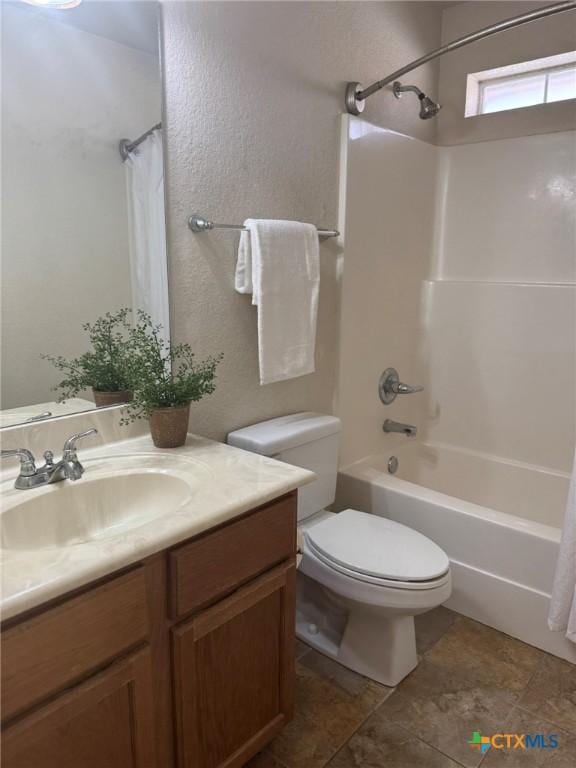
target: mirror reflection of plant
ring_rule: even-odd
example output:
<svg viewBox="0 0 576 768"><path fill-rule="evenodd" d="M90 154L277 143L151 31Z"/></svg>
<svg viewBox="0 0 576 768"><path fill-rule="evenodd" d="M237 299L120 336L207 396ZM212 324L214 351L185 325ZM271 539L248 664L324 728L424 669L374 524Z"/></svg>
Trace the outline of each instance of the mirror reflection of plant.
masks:
<svg viewBox="0 0 576 768"><path fill-rule="evenodd" d="M60 392L58 399L63 401L91 388L99 392L117 392L130 390L130 377L131 367L129 363L130 354L129 335L132 328L129 319L131 309L123 308L115 312L109 312L92 323L85 323L82 327L88 334L92 349L75 358L67 359L62 356L42 355L42 358L52 363L65 376L54 389Z"/></svg>
<svg viewBox="0 0 576 768"><path fill-rule="evenodd" d="M173 344L162 337L162 325L155 325L148 314L139 309L137 322L130 332L130 387L133 392L133 399L127 406L121 424L127 424L141 417L147 417L156 409L185 406L194 401L198 401L215 390L216 368L224 355L210 356L201 361L197 361L195 354L188 343Z"/></svg>

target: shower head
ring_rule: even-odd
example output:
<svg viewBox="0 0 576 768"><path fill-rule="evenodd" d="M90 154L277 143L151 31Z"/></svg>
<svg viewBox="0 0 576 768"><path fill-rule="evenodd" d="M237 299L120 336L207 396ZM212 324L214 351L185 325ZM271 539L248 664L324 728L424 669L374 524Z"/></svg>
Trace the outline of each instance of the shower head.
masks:
<svg viewBox="0 0 576 768"><path fill-rule="evenodd" d="M436 116L441 109L441 105L435 102L423 93L418 87L411 85L404 86L397 80L393 85L393 92L396 98L401 99L403 92L411 92L415 93L420 101L420 105L419 118L425 120Z"/></svg>
<svg viewBox="0 0 576 768"><path fill-rule="evenodd" d="M435 102L428 97L423 94L420 98L421 103L420 108L419 117L424 120L429 119L436 116L441 109L441 105Z"/></svg>

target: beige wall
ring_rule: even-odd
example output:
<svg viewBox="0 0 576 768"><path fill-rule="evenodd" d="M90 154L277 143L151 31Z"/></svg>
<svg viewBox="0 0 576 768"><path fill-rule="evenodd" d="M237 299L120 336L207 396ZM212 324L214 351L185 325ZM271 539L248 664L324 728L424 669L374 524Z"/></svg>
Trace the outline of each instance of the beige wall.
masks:
<svg viewBox="0 0 576 768"><path fill-rule="evenodd" d="M561 14L496 35L446 55L440 59L440 101L443 106L438 123L439 144L449 145L493 139L570 130L576 127L576 108L573 100L469 118L464 117L466 82L467 74L571 51L576 50L576 12ZM442 42L446 43L499 21L551 4L547 2L462 2L449 7L443 12Z"/></svg>
<svg viewBox="0 0 576 768"><path fill-rule="evenodd" d="M193 236L185 226L188 215L195 211L221 222L237 222L251 216L301 219L326 227L336 227L338 211L339 137L344 85L353 78L368 83L439 45L441 4L385 2L316 3L298 2L234 3L163 2L166 107L168 224L172 326L176 341L189 341L200 353L225 352L217 393L192 408L191 429L219 438L240 425L301 409L334 410L339 336L338 244L329 240L321 246L322 276L316 374L260 388L258 381L256 316L248 298L234 293L233 282L237 236L229 232ZM395 101L390 93L382 93L371 100L364 116L377 123L433 142L436 125L418 120L414 100ZM436 71L434 66L420 70L411 80L434 94Z"/></svg>

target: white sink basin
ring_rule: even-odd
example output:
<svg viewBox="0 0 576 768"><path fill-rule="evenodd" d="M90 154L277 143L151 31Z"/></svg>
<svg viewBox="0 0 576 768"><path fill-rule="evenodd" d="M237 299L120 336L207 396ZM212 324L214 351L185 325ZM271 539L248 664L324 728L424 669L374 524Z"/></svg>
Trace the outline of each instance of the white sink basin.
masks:
<svg viewBox="0 0 576 768"><path fill-rule="evenodd" d="M4 494L0 539L2 550L37 550L64 547L120 536L153 520L174 512L191 500L195 489L211 472L205 464L178 456L148 455L114 457L84 462L85 474L76 482L64 481L32 490L11 490Z"/></svg>

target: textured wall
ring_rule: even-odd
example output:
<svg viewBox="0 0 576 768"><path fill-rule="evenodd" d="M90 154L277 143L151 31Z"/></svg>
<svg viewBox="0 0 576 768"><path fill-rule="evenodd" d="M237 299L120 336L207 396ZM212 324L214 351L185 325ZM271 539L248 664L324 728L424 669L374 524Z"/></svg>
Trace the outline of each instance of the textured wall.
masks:
<svg viewBox="0 0 576 768"><path fill-rule="evenodd" d="M467 74L571 51L576 48L576 12L569 12L519 27L483 40L442 57L440 61L440 100L443 106L438 123L438 143L447 145L569 130L576 127L576 111L573 100L468 118L464 117L466 82ZM550 0L542 2L527 2L521 1L489 2L461 2L447 8L443 15L442 43L445 43L502 20L551 4Z"/></svg>
<svg viewBox="0 0 576 768"><path fill-rule="evenodd" d="M229 232L192 236L185 223L193 210L221 222L238 222L247 217L294 218L333 228L337 225L340 119L345 81L356 79L368 83L439 45L441 4L416 2L284 3L189 3L163 2L167 159L168 231L173 335L178 340L190 341L201 354L224 351L217 393L192 408L191 428L218 439L231 429L257 420L303 409L334 410L338 352L339 293L337 273L338 244L330 240L321 245L322 277L316 374L260 388L258 381L256 316L248 298L234 293L233 280L237 236ZM414 99L397 102L389 92L372 97L364 116L375 123L433 142L436 126L419 120ZM410 80L435 93L436 71L433 66L416 73Z"/></svg>

